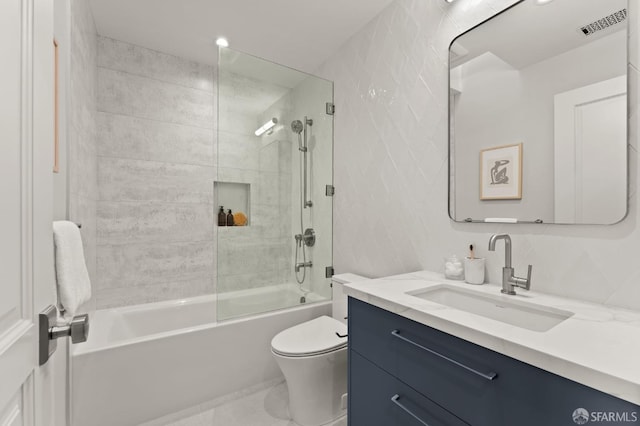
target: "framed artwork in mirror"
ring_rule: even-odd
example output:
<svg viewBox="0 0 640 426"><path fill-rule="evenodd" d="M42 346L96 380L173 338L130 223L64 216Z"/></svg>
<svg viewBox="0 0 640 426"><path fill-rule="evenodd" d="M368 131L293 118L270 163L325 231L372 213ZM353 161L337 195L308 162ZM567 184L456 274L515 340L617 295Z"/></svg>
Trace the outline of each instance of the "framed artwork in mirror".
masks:
<svg viewBox="0 0 640 426"><path fill-rule="evenodd" d="M522 199L522 143L517 144L501 146L484 149L480 151L480 200L505 200Z"/></svg>

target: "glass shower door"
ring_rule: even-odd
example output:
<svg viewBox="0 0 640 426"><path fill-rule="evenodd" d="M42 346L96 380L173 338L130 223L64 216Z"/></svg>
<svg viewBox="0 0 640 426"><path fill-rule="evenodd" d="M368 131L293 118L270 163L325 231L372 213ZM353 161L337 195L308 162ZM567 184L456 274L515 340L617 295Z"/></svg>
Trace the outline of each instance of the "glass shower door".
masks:
<svg viewBox="0 0 640 426"><path fill-rule="evenodd" d="M329 81L227 48L221 48L219 52L218 77L217 176L214 186L217 244L217 318L222 320L329 300L331 296L330 281L325 275L325 269L332 264L332 197L326 195L326 185L332 185L333 171L333 116L326 113L326 103L333 103L333 83Z"/></svg>

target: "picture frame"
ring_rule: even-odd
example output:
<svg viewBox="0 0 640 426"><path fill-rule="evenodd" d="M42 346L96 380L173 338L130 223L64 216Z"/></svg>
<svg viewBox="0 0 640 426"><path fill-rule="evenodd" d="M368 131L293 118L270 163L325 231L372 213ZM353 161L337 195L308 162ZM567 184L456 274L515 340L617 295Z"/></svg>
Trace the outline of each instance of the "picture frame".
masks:
<svg viewBox="0 0 640 426"><path fill-rule="evenodd" d="M484 149L480 151L480 199L485 201L490 200L515 200L522 199L522 166L523 144L519 143L517 144L505 145Z"/></svg>

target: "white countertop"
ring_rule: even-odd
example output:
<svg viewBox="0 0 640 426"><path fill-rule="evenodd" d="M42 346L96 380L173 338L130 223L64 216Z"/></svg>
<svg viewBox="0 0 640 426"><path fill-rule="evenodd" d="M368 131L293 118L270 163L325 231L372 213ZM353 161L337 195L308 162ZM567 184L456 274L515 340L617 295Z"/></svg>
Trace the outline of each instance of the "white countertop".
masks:
<svg viewBox="0 0 640 426"><path fill-rule="evenodd" d="M441 273L421 271L402 275L353 283L344 285L344 292L348 295L439 330L466 340L633 403L640 405L640 312L621 309L518 289L516 296L500 295L500 286L494 284L470 285L463 282L446 280ZM532 304L573 312L573 316L545 332L532 331L418 298L404 293L444 283L501 297L507 300L523 300Z"/></svg>

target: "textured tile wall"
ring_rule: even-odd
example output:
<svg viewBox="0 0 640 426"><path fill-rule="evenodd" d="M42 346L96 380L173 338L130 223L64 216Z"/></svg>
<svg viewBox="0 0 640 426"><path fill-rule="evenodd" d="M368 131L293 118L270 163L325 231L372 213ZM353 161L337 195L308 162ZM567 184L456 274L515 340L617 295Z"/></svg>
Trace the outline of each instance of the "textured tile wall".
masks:
<svg viewBox="0 0 640 426"><path fill-rule="evenodd" d="M81 230L87 266L94 288L97 280L96 267L96 212L97 188L97 134L95 120L96 115L97 61L97 33L88 2L84 1L70 1L69 92L67 140L68 170L68 203L69 219L83 225ZM86 309L94 309L95 299L91 300Z"/></svg>
<svg viewBox="0 0 640 426"><path fill-rule="evenodd" d="M313 120L313 124L307 128L308 158L308 198L314 205L310 208L303 209L303 217L304 227L300 229L301 183L300 168L304 157L298 148L297 137L291 147L292 168L291 191L292 219L291 226L294 235L303 232L307 228L314 228L316 239L314 246L305 248L307 261L313 262L312 268L306 270L305 279L302 287L326 298L331 298L330 279L326 278L326 267L332 265L332 215L333 197L326 197L326 185L333 185L333 117L326 114L326 102L333 102L333 86L331 82L310 75L292 89L292 105L291 120L302 120L306 116ZM297 262L302 262L302 256L299 252ZM298 278L302 278L302 273L298 273ZM289 126L290 121L284 124Z"/></svg>
<svg viewBox="0 0 640 426"><path fill-rule="evenodd" d="M218 181L250 184L250 227L218 228L218 274L217 291L224 292L261 287L266 285L290 282L292 267L291 259L292 237L290 226L291 208L290 192L291 178L290 137L285 118L291 103L288 89L232 73L223 73L220 78L219 121L220 128L218 151ZM272 135L255 136L254 130L274 116L281 121ZM218 200L218 204L224 204L224 200Z"/></svg>
<svg viewBox="0 0 640 426"><path fill-rule="evenodd" d="M216 110L216 88L212 68L172 56L108 38L98 37L97 76L97 220L97 277L95 284L97 308L104 308L251 288L290 281L290 247L290 227L289 199L283 200L280 195L290 193L290 140L263 143L253 133L259 124L258 115L287 92L286 88L272 86L233 74L225 75L221 80L220 118ZM244 228L216 228L217 219L213 183L216 179L222 181L248 183L251 188L251 226ZM215 144L218 118L220 122L219 143Z"/></svg>
<svg viewBox="0 0 640 426"><path fill-rule="evenodd" d="M453 253L464 255L469 243L475 244L479 255L487 257L488 279L498 283L504 255L501 250L493 253L486 251L488 237L494 232L508 232L513 237L515 270L523 274L528 263L533 264L533 288L540 291L601 303L640 309L640 264L637 260L640 244L636 190L637 184L638 86L638 5L634 1L629 4L631 42L630 47L630 207L627 219L614 226L589 226L458 224L449 220L447 213L447 48L454 37L516 1L512 0L459 0L450 4L442 0L397 0L349 41L321 67L320 74L335 81L337 112L335 120L335 180L336 184L334 260L337 272L354 272L376 277L420 269L441 270L444 256Z"/></svg>
<svg viewBox="0 0 640 426"><path fill-rule="evenodd" d="M213 183L215 174L214 139L215 113L213 68L112 39L98 37L97 74L97 200L97 278L94 282L97 309L207 294L215 291Z"/></svg>

